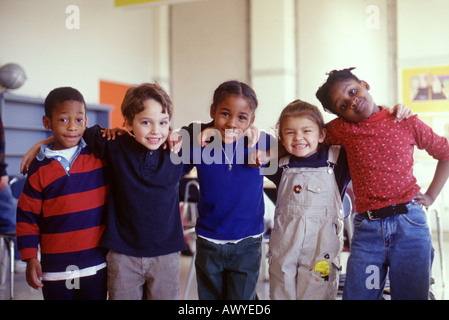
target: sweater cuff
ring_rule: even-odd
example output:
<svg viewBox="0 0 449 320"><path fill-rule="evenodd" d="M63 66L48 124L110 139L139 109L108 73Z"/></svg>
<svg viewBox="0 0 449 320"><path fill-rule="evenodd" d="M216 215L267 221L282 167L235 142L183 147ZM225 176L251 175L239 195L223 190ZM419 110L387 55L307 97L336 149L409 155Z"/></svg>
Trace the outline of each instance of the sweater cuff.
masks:
<svg viewBox="0 0 449 320"><path fill-rule="evenodd" d="M35 258L36 260L38 256L38 250L35 248L26 248L19 251L21 260L24 261Z"/></svg>

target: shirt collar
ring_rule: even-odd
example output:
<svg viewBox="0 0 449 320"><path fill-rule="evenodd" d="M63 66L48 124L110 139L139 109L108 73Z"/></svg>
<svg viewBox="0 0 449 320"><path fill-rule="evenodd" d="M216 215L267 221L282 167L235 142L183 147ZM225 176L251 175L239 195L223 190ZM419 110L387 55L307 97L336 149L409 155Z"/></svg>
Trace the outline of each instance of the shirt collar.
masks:
<svg viewBox="0 0 449 320"><path fill-rule="evenodd" d="M36 155L37 160L41 161L45 159L45 154L44 150L47 148L51 148L53 146L54 142L52 142L52 143L41 146L41 147L37 156ZM78 145L78 149L77 152L82 149L86 147L87 145L83 138L82 137Z"/></svg>

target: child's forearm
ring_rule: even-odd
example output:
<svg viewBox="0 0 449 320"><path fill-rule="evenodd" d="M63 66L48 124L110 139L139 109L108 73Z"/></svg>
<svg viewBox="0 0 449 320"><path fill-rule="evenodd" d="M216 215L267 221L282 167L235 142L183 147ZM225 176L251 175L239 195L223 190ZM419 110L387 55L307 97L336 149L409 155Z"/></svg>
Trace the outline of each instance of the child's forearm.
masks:
<svg viewBox="0 0 449 320"><path fill-rule="evenodd" d="M426 194L433 198L433 202L435 200L443 188L449 176L449 161L439 161L437 165L437 166L434 177L431 184L426 192Z"/></svg>
<svg viewBox="0 0 449 320"><path fill-rule="evenodd" d="M20 173L25 174L27 173L29 166L33 160L37 155L38 154L41 147L42 146L54 142L54 137L52 136L50 137L38 142L32 146L28 152L24 155L22 161L20 165Z"/></svg>
<svg viewBox="0 0 449 320"><path fill-rule="evenodd" d="M417 198L421 204L426 205L424 206L429 206L434 203L434 202L440 193L444 186L449 176L449 161L439 161L436 168L435 172L434 177L425 194L421 197L417 196Z"/></svg>

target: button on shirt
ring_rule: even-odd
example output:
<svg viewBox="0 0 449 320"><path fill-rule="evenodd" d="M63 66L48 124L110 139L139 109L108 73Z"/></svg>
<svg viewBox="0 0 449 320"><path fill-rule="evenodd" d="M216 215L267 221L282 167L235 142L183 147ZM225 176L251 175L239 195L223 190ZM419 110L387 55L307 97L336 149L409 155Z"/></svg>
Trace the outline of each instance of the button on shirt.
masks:
<svg viewBox="0 0 449 320"><path fill-rule="evenodd" d="M65 149L56 150L52 150L53 143L46 145L41 147L40 153L38 154L37 159L41 161L46 157L50 159L54 159L60 162L67 174L69 174L72 161L80 153L81 149L85 147L86 145L85 141L82 139L78 145L74 147Z"/></svg>

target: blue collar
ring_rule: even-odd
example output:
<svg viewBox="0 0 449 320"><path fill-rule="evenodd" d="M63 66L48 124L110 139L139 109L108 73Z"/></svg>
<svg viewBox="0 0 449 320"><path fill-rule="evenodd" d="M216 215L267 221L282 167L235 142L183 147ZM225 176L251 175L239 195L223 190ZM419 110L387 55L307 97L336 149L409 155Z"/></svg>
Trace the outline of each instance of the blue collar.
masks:
<svg viewBox="0 0 449 320"><path fill-rule="evenodd" d="M71 163L66 159L62 157L59 157L53 158L60 162L67 174L69 174L70 169L71 165L81 152L81 150L87 146L86 142L82 139L81 139L72 161ZM39 161L43 161L46 157L45 153L44 152L45 148L50 148L52 147L54 143L50 143L41 147L39 152L36 158Z"/></svg>

